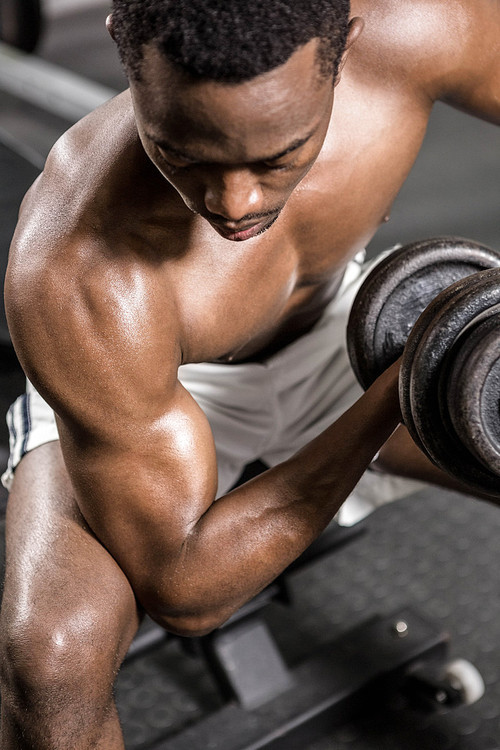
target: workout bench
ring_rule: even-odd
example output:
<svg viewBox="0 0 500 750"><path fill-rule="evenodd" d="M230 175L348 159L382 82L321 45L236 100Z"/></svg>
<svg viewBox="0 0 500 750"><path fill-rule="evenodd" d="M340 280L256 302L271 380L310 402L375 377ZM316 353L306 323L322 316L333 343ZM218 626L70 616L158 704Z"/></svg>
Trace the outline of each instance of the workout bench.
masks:
<svg viewBox="0 0 500 750"><path fill-rule="evenodd" d="M292 604L288 577L326 554L330 554L366 533L368 524L364 521L351 527L341 527L334 523L274 582L232 616L226 624L209 635L193 639L180 639L189 651L201 654L215 680L224 703L220 709L179 733L148 746L152 750L300 750L338 724L346 722L358 714L373 708L376 703L394 691L402 691L423 707L435 710L475 701L482 695L484 686L475 668L462 660L446 665L449 636L409 608L387 616L374 616L344 635L319 649L292 669L288 667L263 617L264 608L272 601ZM174 638L157 626L137 636L126 659L135 659L167 638Z"/></svg>

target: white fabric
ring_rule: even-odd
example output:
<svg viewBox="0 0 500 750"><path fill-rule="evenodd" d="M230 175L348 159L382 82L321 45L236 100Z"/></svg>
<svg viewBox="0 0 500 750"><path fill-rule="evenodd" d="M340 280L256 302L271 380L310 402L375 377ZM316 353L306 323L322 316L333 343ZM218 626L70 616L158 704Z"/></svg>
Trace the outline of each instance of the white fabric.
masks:
<svg viewBox="0 0 500 750"><path fill-rule="evenodd" d="M347 268L340 290L312 330L262 363L226 364L205 363L186 365L179 368L179 379L203 409L210 423L216 445L219 477L218 496L227 492L239 477L246 464L259 458L271 467L287 459L339 417L362 393L349 363L345 340L347 320L354 297L362 281L376 261L362 265L364 255L360 254ZM8 418L11 434L11 457L2 481L7 488L11 486L14 469L24 453L44 443L58 439L57 429L52 411L29 382L27 392L12 405ZM369 470L358 484L353 494L341 509L338 520L345 525L353 523L379 505L415 491L420 484Z"/></svg>

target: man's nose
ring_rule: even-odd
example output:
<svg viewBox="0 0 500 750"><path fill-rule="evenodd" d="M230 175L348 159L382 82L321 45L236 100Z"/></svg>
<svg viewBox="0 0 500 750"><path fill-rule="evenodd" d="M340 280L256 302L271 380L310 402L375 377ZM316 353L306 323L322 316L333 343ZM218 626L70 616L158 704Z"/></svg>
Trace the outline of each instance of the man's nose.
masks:
<svg viewBox="0 0 500 750"><path fill-rule="evenodd" d="M257 177L250 170L233 168L224 170L210 181L205 190L205 207L210 213L224 217L227 221L238 222L248 215L261 212L263 207L263 195Z"/></svg>

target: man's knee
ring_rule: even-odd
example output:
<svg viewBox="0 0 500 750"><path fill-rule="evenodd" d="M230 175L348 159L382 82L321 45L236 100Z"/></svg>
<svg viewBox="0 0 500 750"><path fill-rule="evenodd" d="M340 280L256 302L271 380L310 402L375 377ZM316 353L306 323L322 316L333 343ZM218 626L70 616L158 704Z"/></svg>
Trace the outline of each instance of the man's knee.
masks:
<svg viewBox="0 0 500 750"><path fill-rule="evenodd" d="M87 703L101 703L111 694L112 686L120 661L120 638L104 622L104 616L91 609L66 612L58 620L36 613L8 618L4 614L0 639L0 676L3 706L17 711L48 705L57 706L60 700L69 707L73 699L80 702L83 698Z"/></svg>

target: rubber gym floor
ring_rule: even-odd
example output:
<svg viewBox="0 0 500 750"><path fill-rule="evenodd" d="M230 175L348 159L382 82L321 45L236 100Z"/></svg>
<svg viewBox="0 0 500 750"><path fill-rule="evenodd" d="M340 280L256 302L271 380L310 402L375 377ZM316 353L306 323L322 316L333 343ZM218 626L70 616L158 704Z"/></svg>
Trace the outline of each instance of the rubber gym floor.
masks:
<svg viewBox="0 0 500 750"><path fill-rule="evenodd" d="M500 607L498 571L500 567L500 509L471 498L426 487L405 501L379 509L367 521L368 532L345 548L290 576L293 606L271 603L263 614L288 664L295 665L323 644L348 631L374 613L389 614L408 605L451 634L450 654L468 659L480 670L486 685L485 696L475 704L440 715L409 708L403 700L393 696L385 705L332 729L321 739L302 745L310 750L413 750L494 750L500 747ZM420 156L393 209L391 221L383 226L367 251L372 255L395 243L448 234L473 238L500 249L499 180L500 136L496 128L440 105L435 108ZM160 747L158 738L172 735L218 708L221 701L203 659L186 653L177 640L167 640L156 649L124 665L119 675L116 692L127 748ZM0 263L3 274L20 199L39 171L45 152L69 123L2 94L0 113ZM127 85L104 27L106 4L77 0L74 6L52 0L38 56L119 90ZM0 409L2 413L23 387L23 376L10 346L3 311L0 320ZM7 463L7 434L2 420L0 431L0 464ZM0 508L3 517L7 495L3 491Z"/></svg>

